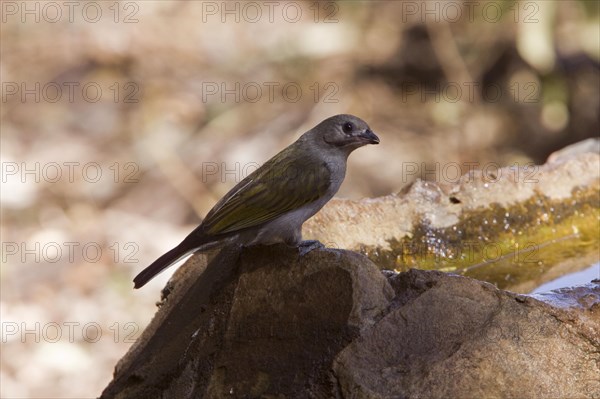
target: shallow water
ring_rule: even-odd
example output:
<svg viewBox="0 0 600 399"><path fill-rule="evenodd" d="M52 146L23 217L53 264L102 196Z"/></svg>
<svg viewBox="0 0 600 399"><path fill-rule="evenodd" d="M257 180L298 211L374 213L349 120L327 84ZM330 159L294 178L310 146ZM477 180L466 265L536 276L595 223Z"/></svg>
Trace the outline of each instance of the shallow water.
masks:
<svg viewBox="0 0 600 399"><path fill-rule="evenodd" d="M543 284L533 290L531 293L539 293L566 287L570 287L589 283L595 279L600 279L600 262L598 262L583 270L576 272L567 274Z"/></svg>

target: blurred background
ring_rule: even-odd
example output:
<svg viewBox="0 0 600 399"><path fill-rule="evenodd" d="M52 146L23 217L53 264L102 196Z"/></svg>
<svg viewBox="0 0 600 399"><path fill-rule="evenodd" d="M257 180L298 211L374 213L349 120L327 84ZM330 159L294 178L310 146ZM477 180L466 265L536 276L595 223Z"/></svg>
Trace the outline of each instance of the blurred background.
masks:
<svg viewBox="0 0 600 399"><path fill-rule="evenodd" d="M191 231L216 201L236 183L321 120L336 113L354 113L367 121L383 143L363 149L351 156L347 178L338 196L349 198L373 197L396 192L417 178L441 181L458 177L445 174L445 165L460 165L463 174L473 167L541 164L551 152L599 133L600 106L598 1L342 1L238 2L186 1L1 2L1 77L2 239L1 292L2 350L0 380L2 397L96 397L110 380L113 368L152 317L160 291L174 267L139 291L132 290L132 277Z"/></svg>

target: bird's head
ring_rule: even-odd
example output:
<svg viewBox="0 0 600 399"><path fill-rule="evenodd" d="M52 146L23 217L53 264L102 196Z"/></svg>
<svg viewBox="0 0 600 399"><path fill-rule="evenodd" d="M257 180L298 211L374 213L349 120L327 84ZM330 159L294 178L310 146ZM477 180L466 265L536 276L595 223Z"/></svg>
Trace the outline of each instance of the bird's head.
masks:
<svg viewBox="0 0 600 399"><path fill-rule="evenodd" d="M342 149L348 153L358 148L368 144L378 144L380 140L363 120L355 116L347 114L340 114L324 120L312 130L317 132L317 135L329 146Z"/></svg>

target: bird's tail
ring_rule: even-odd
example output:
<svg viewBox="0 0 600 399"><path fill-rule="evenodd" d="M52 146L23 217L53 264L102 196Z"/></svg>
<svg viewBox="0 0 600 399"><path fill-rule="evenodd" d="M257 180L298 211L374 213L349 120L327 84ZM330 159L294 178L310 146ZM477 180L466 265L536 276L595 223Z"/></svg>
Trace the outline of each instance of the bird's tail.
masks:
<svg viewBox="0 0 600 399"><path fill-rule="evenodd" d="M140 288L165 269L172 265L174 263L185 257L198 249L198 246L191 247L184 242L183 242L160 257L136 276L133 281L134 283L134 288Z"/></svg>

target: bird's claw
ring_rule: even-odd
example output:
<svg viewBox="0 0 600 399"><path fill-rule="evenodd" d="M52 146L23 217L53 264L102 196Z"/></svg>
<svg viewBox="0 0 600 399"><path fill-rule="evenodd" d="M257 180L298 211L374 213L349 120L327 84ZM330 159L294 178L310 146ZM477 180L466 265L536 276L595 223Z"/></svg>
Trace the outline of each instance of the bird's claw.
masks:
<svg viewBox="0 0 600 399"><path fill-rule="evenodd" d="M316 240L306 240L301 242L298 246L300 256L303 256L316 249L326 248L325 247L320 241Z"/></svg>

